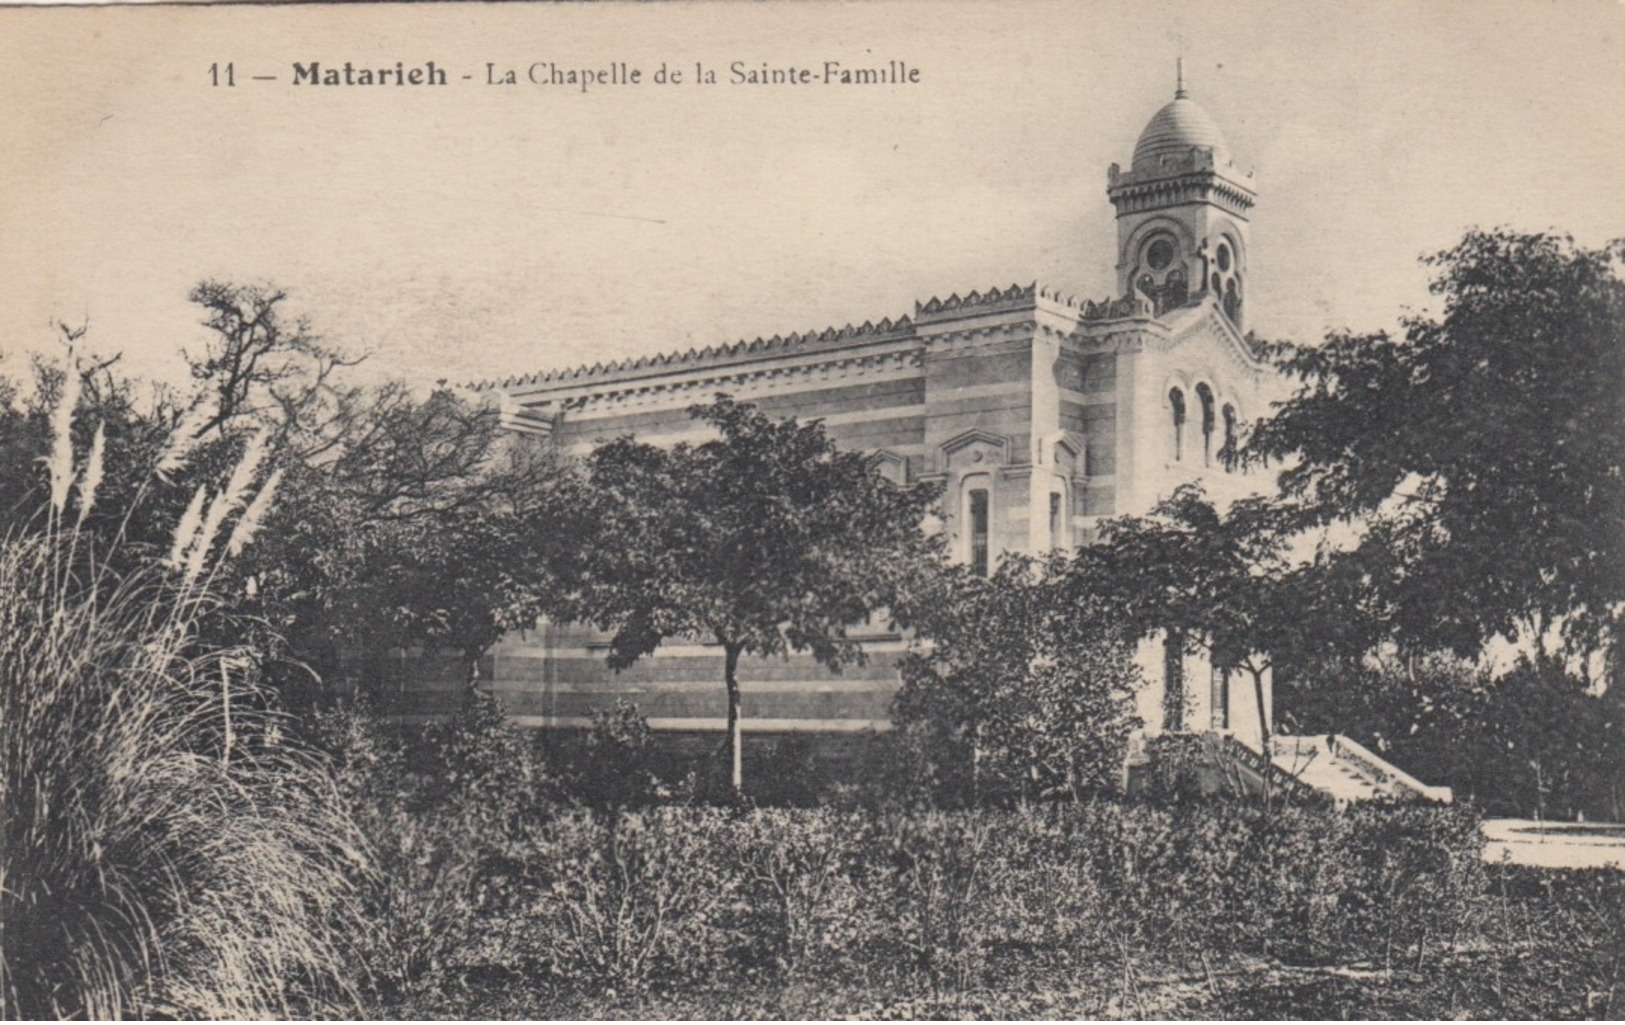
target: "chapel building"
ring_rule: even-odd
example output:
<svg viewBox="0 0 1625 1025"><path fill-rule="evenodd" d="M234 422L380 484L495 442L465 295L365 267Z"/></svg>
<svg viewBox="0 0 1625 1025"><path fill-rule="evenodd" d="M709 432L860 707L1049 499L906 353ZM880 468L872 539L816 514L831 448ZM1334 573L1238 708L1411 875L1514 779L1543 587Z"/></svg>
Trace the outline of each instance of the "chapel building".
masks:
<svg viewBox="0 0 1625 1025"><path fill-rule="evenodd" d="M1231 470L1224 458L1246 420L1264 414L1280 383L1246 333L1252 176L1237 167L1217 123L1182 88L1144 127L1127 169L1110 167L1106 194L1117 210L1117 275L1110 297L1097 301L1073 299L1036 283L929 298L904 316L609 365L530 375L482 387L497 394L510 428L548 435L565 453L582 455L602 441L629 434L652 444L704 438L687 409L723 391L772 415L822 420L835 443L872 453L883 473L897 481L943 483L942 514L953 557L985 573L1007 552L1040 553L1091 542L1101 518L1147 511L1181 483L1198 480L1219 499L1259 489L1262 479ZM591 712L626 697L660 730L721 731L724 726L720 649L708 644L670 644L618 675L605 666L606 637L579 626L546 623L503 640L482 666L482 677L522 724L559 727L586 725ZM860 629L869 663L834 675L807 658L748 660L740 668L744 729L753 733L836 733L885 728L904 642L878 625ZM1216 676L1193 655L1177 660L1151 644L1140 654L1148 685L1139 712L1152 729L1226 728L1260 738L1250 687ZM1165 722L1161 689L1171 675L1186 693L1183 723Z"/></svg>
<svg viewBox="0 0 1625 1025"><path fill-rule="evenodd" d="M1237 166L1219 126L1180 86L1173 99L1154 114L1136 142L1128 168L1109 167L1106 194L1116 210L1116 279L1104 300L1079 300L1036 283L957 293L920 302L905 316L601 366L535 374L480 386L499 400L508 427L547 436L567 454L583 455L603 441L627 435L652 443L704 440L688 409L723 391L772 415L822 420L835 443L871 453L884 474L899 482L936 481L943 485L942 522L954 558L986 574L1004 553L1037 554L1091 542L1102 518L1147 512L1182 483L1197 481L1220 502L1270 487L1262 471L1240 472L1224 458L1245 422L1266 414L1285 387L1246 332L1250 288L1249 215L1256 198L1252 175ZM546 728L586 726L592 713L624 699L634 702L654 730L719 734L726 728L721 648L711 643L669 643L620 674L606 667L607 636L578 625L545 623L508 636L481 662L480 677L521 724ZM905 641L878 624L856 628L869 662L834 675L806 657L741 662L742 722L746 735L847 734L886 729ZM1143 643L1137 658L1147 682L1137 708L1149 735L1170 731L1201 733L1276 758L1337 760L1337 745L1324 738L1270 739L1268 680L1262 718L1249 680L1214 672L1201 656L1184 654L1160 640ZM1403 785L1413 794L1431 790L1385 765L1382 778L1350 783L1354 770L1326 779L1356 797ZM461 679L414 686L418 711L444 711L456 702ZM1169 686L1183 691L1183 702L1164 703Z"/></svg>

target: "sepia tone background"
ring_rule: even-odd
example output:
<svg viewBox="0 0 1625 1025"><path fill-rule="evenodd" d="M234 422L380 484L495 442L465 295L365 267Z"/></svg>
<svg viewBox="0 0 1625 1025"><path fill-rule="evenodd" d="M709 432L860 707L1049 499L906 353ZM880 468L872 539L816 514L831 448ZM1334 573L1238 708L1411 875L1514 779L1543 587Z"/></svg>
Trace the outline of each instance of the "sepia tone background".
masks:
<svg viewBox="0 0 1625 1025"><path fill-rule="evenodd" d="M1189 91L1225 128L1238 165L1256 171L1251 322L1261 336L1310 340L1332 327L1379 328L1428 301L1419 255L1451 245L1469 225L1569 230L1587 245L1624 235L1625 6L1611 0L1411 3L994 3L554 5L355 5L0 9L0 136L0 349L9 366L54 342L50 321L89 322L97 351L123 351L129 371L164 378L184 369L177 351L202 341L185 293L201 277L277 282L330 341L371 353L370 374L463 382L910 313L915 299L1037 279L1101 299L1114 279L1106 167L1128 161L1139 128L1173 94L1175 57L1183 54ZM724 69L734 59L757 66L906 63L921 70L912 86L652 85L658 65ZM452 73L446 88L315 88L289 84L292 61L382 66L432 60ZM617 60L644 69L645 85L591 89L484 86L486 62L521 72L535 60L599 68ZM210 87L209 66L234 64L237 87Z"/></svg>

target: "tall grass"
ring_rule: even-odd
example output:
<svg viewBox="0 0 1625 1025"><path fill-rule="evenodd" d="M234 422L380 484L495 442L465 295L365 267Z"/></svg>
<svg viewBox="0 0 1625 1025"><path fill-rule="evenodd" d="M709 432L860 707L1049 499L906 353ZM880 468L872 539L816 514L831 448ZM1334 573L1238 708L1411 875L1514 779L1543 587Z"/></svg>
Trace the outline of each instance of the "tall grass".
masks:
<svg viewBox="0 0 1625 1025"><path fill-rule="evenodd" d="M240 468L183 544L181 566L152 565L116 580L67 514L67 480L79 479L79 503L88 507L102 472L99 434L80 474L72 471L71 416L57 410L50 458L51 502L41 529L0 539L0 1015L7 1017L281 1017L354 1012L359 1008L349 940L361 934L358 891L368 872L365 846L322 763L295 745L254 679L246 652L200 647L196 627L211 600L203 560L228 513L241 507L255 467Z"/></svg>

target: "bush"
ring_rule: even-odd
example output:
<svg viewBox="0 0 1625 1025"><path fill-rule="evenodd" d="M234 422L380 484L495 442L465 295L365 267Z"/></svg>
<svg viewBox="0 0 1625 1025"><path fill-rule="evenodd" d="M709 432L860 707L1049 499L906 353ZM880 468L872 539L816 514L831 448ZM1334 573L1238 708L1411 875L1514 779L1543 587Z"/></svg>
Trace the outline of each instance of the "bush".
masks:
<svg viewBox="0 0 1625 1025"><path fill-rule="evenodd" d="M1625 1001L1620 982L1625 973L1625 875L1615 869L1547 870L1500 864L1488 869L1490 897L1480 927L1492 951L1490 963L1480 965L1475 987L1489 991L1485 1000L1495 1015L1508 1018L1620 1020ZM1526 956L1529 945L1540 951L1539 959Z"/></svg>
<svg viewBox="0 0 1625 1025"><path fill-rule="evenodd" d="M619 698L613 707L592 713L591 725L584 735L552 738L551 762L571 800L595 809L610 810L645 808L691 797L697 785L694 776L681 773L677 756L657 740L643 715L634 704Z"/></svg>
<svg viewBox="0 0 1625 1025"><path fill-rule="evenodd" d="M1125 638L1102 625L1114 621L1108 610L1082 609L1066 592L1065 564L1008 556L993 577L984 579L959 569L946 574L942 603L923 612L919 631L934 642L930 650L909 652L898 664L903 683L894 704L901 752L920 762L919 778L928 780L939 807L1006 806L1031 801L1068 801L1117 792L1130 734L1139 724L1132 705L1139 675Z"/></svg>
<svg viewBox="0 0 1625 1025"><path fill-rule="evenodd" d="M727 870L727 813L713 809L663 809L604 817L577 811L558 817L538 832L524 858L532 873L526 882L531 896L521 914L522 929L533 942L532 955L547 965L555 978L570 985L605 987L614 997L639 993L656 979L696 981L705 979L729 954L718 919L735 902L739 880Z"/></svg>
<svg viewBox="0 0 1625 1025"><path fill-rule="evenodd" d="M825 973L843 973L851 967L852 954L867 934L872 911L859 888L861 869L873 829L867 816L826 810L792 811L774 809L753 812L736 821L731 832L731 867L741 877L742 895L753 913L747 920L750 933L762 941L760 947L786 977Z"/></svg>
<svg viewBox="0 0 1625 1025"><path fill-rule="evenodd" d="M470 689L454 717L423 729L402 729L356 707L312 713L307 721L311 735L325 749L350 811L369 841L379 870L364 892L368 929L363 933L366 974L374 996L388 1004L451 995L463 985L464 974L483 963L511 959L511 941L501 930L516 898L513 878L525 868L515 854L557 807L558 791L529 738L506 721L499 703L489 695Z"/></svg>
<svg viewBox="0 0 1625 1025"><path fill-rule="evenodd" d="M523 830L506 833L495 819L410 816L401 836L429 835L427 848L397 868L404 942L456 971L430 969L401 993L411 1010L465 1014L480 1010L474 978L524 980L525 991L504 997L503 1013L656 1016L829 1017L848 1014L1059 1012L1141 1016L1167 1011L1167 977L1204 983L1201 1007L1250 1008L1249 1000L1286 1000L1278 988L1250 996L1245 974L1273 960L1395 968L1438 961L1457 933L1482 937L1489 928L1477 827L1469 811L1413 807L1265 808L1238 802L1155 807L1100 801L1005 811L660 808L607 814L578 809L533 816ZM1610 948L1577 927L1617 908L1618 895L1586 892L1553 945L1587 946L1573 985L1599 985ZM1048 1002L1008 1003L1001 994L1042 994Z"/></svg>

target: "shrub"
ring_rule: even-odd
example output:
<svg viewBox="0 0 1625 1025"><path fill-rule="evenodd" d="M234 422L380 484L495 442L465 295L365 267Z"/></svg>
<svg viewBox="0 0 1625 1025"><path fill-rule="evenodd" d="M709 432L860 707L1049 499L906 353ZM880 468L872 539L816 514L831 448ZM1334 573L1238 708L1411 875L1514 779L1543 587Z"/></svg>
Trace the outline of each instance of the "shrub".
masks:
<svg viewBox="0 0 1625 1025"><path fill-rule="evenodd" d="M1506 1018L1619 1020L1625 1001L1620 982L1625 975L1625 875L1615 869L1540 869L1504 864L1489 868L1491 896L1480 927L1493 952L1488 964L1478 964L1472 984L1488 993L1479 998L1492 1015ZM1530 947L1540 954L1531 958Z"/></svg>
<svg viewBox="0 0 1625 1025"><path fill-rule="evenodd" d="M739 882L726 866L727 836L726 813L715 809L658 809L604 817L581 811L561 815L539 830L525 852L530 898L521 916L522 928L535 945L532 954L547 965L556 979L577 986L602 986L623 997L645 990L655 978L696 980L708 977L730 952L717 919L735 902Z"/></svg>
<svg viewBox="0 0 1625 1025"><path fill-rule="evenodd" d="M463 975L483 962L509 960L514 945L503 929L517 899L514 878L526 869L516 852L557 807L557 789L528 737L506 721L499 703L489 695L470 689L455 716L422 730L393 726L363 709L341 708L312 713L307 720L311 734L326 751L351 813L370 842L379 869L364 893L366 913L364 960L374 995L387 1004L445 996L462 985Z"/></svg>
<svg viewBox="0 0 1625 1025"><path fill-rule="evenodd" d="M884 817L876 839L878 872L872 874L866 896L877 904L878 945L891 963L912 969L936 990L963 991L977 981L984 956L995 935L997 915L993 860L990 856L995 825L990 815L927 812Z"/></svg>
<svg viewBox="0 0 1625 1025"><path fill-rule="evenodd" d="M858 882L861 861L873 831L867 816L826 810L768 810L755 811L736 820L731 831L731 868L740 875L743 896L752 912L746 926L785 976L842 972L851 966L851 956L873 926Z"/></svg>
<svg viewBox="0 0 1625 1025"><path fill-rule="evenodd" d="M679 780L678 758L659 742L635 704L619 698L613 707L593 711L590 727L583 736L561 738L554 743L554 762L562 776L571 799L596 809L636 809L690 797L695 787L694 779Z"/></svg>
<svg viewBox="0 0 1625 1025"><path fill-rule="evenodd" d="M899 663L902 682L893 713L911 751L919 757L940 806L1008 805L1033 800L1069 800L1116 791L1130 733L1139 724L1132 706L1139 675L1125 640L1102 625L1113 621L1109 613L1081 608L1065 593L1064 563L1007 557L993 577L986 579L958 570L944 574L943 601L923 614L920 630L934 642L929 650L909 652Z"/></svg>
<svg viewBox="0 0 1625 1025"><path fill-rule="evenodd" d="M560 787L538 752L533 736L511 724L500 701L490 693L471 687L466 690L456 713L445 721L432 724L407 746L406 755L420 801L436 806L453 805L470 810L479 809L500 830L511 833L522 830L524 824L545 813L549 801L559 795Z"/></svg>

